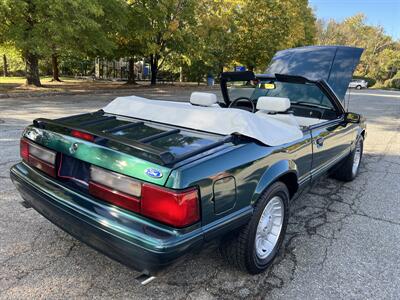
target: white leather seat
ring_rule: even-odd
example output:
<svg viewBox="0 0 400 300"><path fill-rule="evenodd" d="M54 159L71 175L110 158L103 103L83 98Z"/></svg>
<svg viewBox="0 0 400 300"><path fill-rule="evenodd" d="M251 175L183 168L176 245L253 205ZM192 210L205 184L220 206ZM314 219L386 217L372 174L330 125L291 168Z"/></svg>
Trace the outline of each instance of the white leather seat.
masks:
<svg viewBox="0 0 400 300"><path fill-rule="evenodd" d="M263 96L258 98L256 107L258 110L256 113L258 116L275 119L285 123L289 125L299 127L299 125L296 120L292 113L286 113L290 106L290 99L281 97L269 97Z"/></svg>
<svg viewBox="0 0 400 300"><path fill-rule="evenodd" d="M205 107L215 106L217 103L217 97L216 95L212 93L198 92L192 92L191 96L190 97L190 103L194 105L201 106L207 106Z"/></svg>

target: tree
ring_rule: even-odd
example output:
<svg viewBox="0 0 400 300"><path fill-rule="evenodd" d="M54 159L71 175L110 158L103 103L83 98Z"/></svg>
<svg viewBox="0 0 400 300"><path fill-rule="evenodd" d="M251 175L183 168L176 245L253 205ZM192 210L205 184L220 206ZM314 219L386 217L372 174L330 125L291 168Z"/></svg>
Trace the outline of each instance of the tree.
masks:
<svg viewBox="0 0 400 300"><path fill-rule="evenodd" d="M39 11L45 12L44 10L38 7L37 3L33 0L21 1L13 1L5 0L1 2L0 12L1 10L0 18L1 17L0 23L2 24L1 29L2 42L7 41L12 41L16 48L21 50L21 53L26 63L26 72L27 84L33 84L37 86L41 86L39 75L38 61L39 55L39 49L31 42L40 40L40 30L37 30L37 24L39 23L40 15Z"/></svg>
<svg viewBox="0 0 400 300"><path fill-rule="evenodd" d="M8 66L6 54L3 54L3 76L6 77L8 76Z"/></svg>
<svg viewBox="0 0 400 300"><path fill-rule="evenodd" d="M187 55L199 76L204 76L205 73L220 74L227 65L233 60L234 54L234 43L235 29L234 16L236 12L235 7L241 2L237 0L205 0L200 2L197 8L196 15L197 21L196 26L192 28L192 42L188 44L189 48ZM203 64L204 69L200 68Z"/></svg>
<svg viewBox="0 0 400 300"><path fill-rule="evenodd" d="M5 44L0 45L0 55L2 58L3 62L0 66L0 70L1 70L4 76L8 76L11 74L22 74L25 69L25 65L22 59L21 58L21 54L13 45L8 43L3 43Z"/></svg>
<svg viewBox="0 0 400 300"><path fill-rule="evenodd" d="M236 30L234 43L236 46L235 52L236 56L236 61L245 65L248 69L252 70L257 67L265 68L268 63L276 51L281 49L310 44L313 42L315 34L315 18L307 0L303 0L299 1L295 0L280 1L276 0L249 0L237 5L235 17Z"/></svg>
<svg viewBox="0 0 400 300"><path fill-rule="evenodd" d="M135 1L127 1L127 6L125 15L126 21L125 25L119 32L117 39L117 48L116 55L128 58L128 79L127 84L136 84L134 70L135 57L145 56L144 50L145 44L142 40L141 36L141 32L143 31L142 25L142 21L139 15L137 4Z"/></svg>
<svg viewBox="0 0 400 300"><path fill-rule="evenodd" d="M45 52L50 52L52 65L53 81L60 81L59 76L59 58L66 54L69 56L82 57L102 55L100 56L113 56L113 51L115 48L115 42L116 34L124 27L125 23L124 12L126 8L125 2L117 0L99 0L95 1L87 0L67 0L61 1L53 0L54 4L48 15L48 26L46 27L48 37Z"/></svg>
<svg viewBox="0 0 400 300"><path fill-rule="evenodd" d="M41 87L38 63L39 59L45 56L52 56L53 79L59 81L59 74L58 65L60 55L68 51L87 54L100 52L101 53L107 52L112 45L112 41L109 37L113 31L113 27L116 22L110 22L110 18L117 17L123 9L124 2L117 0L60 0L2 0L0 10L0 16L2 23L1 30L4 40L11 42L15 47L21 51L23 58L26 63L26 73L27 83Z"/></svg>
<svg viewBox="0 0 400 300"><path fill-rule="evenodd" d="M158 71L163 65L168 56L173 52L177 54L184 53L186 48L186 43L190 42L189 39L189 29L195 22L194 13L197 1L193 0L162 0L158 1L150 0L134 0L128 2L137 15L142 25L138 29L143 47L143 52L150 62L151 74L151 84L156 84Z"/></svg>
<svg viewBox="0 0 400 300"><path fill-rule="evenodd" d="M333 20L323 21L318 21L317 26L317 43L323 45L344 45L360 47L364 49L364 51L356 71L356 75L370 77L383 83L386 80L392 78L400 67L399 55L400 51L400 43L393 40L390 36L386 35L382 27L378 26L366 25L366 17L362 14L358 14L344 20L343 22L337 22Z"/></svg>

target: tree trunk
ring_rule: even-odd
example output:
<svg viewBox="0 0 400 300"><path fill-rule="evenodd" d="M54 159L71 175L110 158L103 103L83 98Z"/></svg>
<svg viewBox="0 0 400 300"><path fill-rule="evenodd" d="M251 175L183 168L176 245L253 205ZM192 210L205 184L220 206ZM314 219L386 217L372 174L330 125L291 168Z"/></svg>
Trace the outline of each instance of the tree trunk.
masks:
<svg viewBox="0 0 400 300"><path fill-rule="evenodd" d="M8 69L7 58L5 54L3 54L3 73L4 77L7 77L8 75Z"/></svg>
<svg viewBox="0 0 400 300"><path fill-rule="evenodd" d="M53 77L51 81L56 81L61 82L60 78L59 77L59 69L58 58L57 54L53 53L52 56L52 75Z"/></svg>
<svg viewBox="0 0 400 300"><path fill-rule="evenodd" d="M219 68L219 72L218 77L222 74L224 70L224 66L223 65L219 65L218 70Z"/></svg>
<svg viewBox="0 0 400 300"><path fill-rule="evenodd" d="M150 58L151 76L151 85L156 85L157 81L158 67L158 56L156 55L151 55Z"/></svg>
<svg viewBox="0 0 400 300"><path fill-rule="evenodd" d="M133 57L130 57L128 61L128 79L127 84L136 84L134 70L134 61Z"/></svg>
<svg viewBox="0 0 400 300"><path fill-rule="evenodd" d="M38 87L42 86L40 81L39 72L38 58L37 55L29 52L25 54L26 68L26 84L29 85L34 85Z"/></svg>

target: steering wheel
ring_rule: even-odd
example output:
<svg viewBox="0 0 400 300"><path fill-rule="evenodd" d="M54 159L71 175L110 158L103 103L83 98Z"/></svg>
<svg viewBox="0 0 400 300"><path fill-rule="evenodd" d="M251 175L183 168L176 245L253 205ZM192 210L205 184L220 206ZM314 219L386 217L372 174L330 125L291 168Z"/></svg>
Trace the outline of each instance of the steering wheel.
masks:
<svg viewBox="0 0 400 300"><path fill-rule="evenodd" d="M256 111L256 107L253 101L246 97L239 97L231 102L228 107L231 108L236 108L245 110L253 113ZM241 102L249 102L251 106L251 108L250 108L246 106L241 106L237 105Z"/></svg>

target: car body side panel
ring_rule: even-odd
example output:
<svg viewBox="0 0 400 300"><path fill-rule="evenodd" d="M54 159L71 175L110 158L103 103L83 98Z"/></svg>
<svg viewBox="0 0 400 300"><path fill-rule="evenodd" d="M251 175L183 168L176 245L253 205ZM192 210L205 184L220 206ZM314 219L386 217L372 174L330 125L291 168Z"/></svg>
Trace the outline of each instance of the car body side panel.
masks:
<svg viewBox="0 0 400 300"><path fill-rule="evenodd" d="M192 186L198 186L200 191L201 196L202 224L203 226L235 211L252 205L265 188L280 176L288 172L294 172L299 179L301 184L306 183L310 176L312 157L311 135L305 131L304 137L296 142L280 147L270 147L264 146L254 143L239 145L224 152L220 152L183 166L177 169L173 170L166 184L167 187L180 189ZM236 190L225 191L224 195L227 201L231 201L232 198L236 197L236 203L232 208L223 212L215 213L215 196L213 192L214 183L220 179L234 177L236 184ZM224 199L218 199L220 206Z"/></svg>
<svg viewBox="0 0 400 300"><path fill-rule="evenodd" d="M274 163L267 169L260 179L252 197L251 203L254 204L265 189L280 177L290 172L294 173L297 178L297 184L296 189L305 185L310 181L311 176L312 154L311 135L309 130L304 131L304 139L286 147L283 151L289 154L288 155L289 159L285 160L281 160Z"/></svg>
<svg viewBox="0 0 400 300"><path fill-rule="evenodd" d="M181 189L191 186L195 186L199 187L201 198L202 224L203 226L227 215L234 211L250 205L250 195L255 188L258 181L268 164L265 160L268 159L269 155L273 150L273 148L259 145L252 143L247 143L232 148L188 164L177 169L173 170L166 184L168 188ZM232 209L216 214L214 208L214 197L213 190L214 182L229 177L234 177L236 182L236 190L232 190L226 191L225 196L228 200L236 196L236 202ZM225 199L217 199L221 202Z"/></svg>
<svg viewBox="0 0 400 300"><path fill-rule="evenodd" d="M356 129L357 125L348 123L346 124L341 120L335 120L335 121L322 124L312 129L313 143L313 153L312 176L316 178L331 167L339 160L344 157L350 152L350 148L356 137Z"/></svg>

